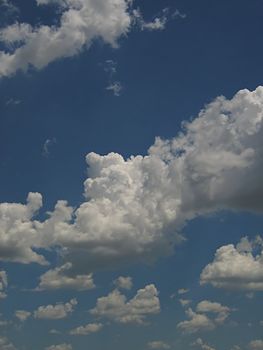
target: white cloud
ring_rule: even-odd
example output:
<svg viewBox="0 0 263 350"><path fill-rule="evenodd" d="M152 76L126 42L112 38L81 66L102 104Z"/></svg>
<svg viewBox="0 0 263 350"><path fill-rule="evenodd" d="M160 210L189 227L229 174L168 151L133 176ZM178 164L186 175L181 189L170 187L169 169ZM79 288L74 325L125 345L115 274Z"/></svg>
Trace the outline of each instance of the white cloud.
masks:
<svg viewBox="0 0 263 350"><path fill-rule="evenodd" d="M160 312L160 304L158 296L158 292L156 288L153 284L145 286L145 288L138 290L135 296L127 302L127 298L116 289L107 296L98 298L96 305L90 312L91 314L100 318L104 317L117 322L125 324L130 323L144 324L146 317Z"/></svg>
<svg viewBox="0 0 263 350"><path fill-rule="evenodd" d="M189 318L190 320L183 321L178 324L177 327L179 329L184 333L192 334L201 331L210 331L214 329L215 329L215 325L213 321L205 315L196 313L190 309L186 310L186 314Z"/></svg>
<svg viewBox="0 0 263 350"><path fill-rule="evenodd" d="M203 350L215 350L215 349L207 344L200 338L198 338L195 342L190 345L195 346L201 348Z"/></svg>
<svg viewBox="0 0 263 350"><path fill-rule="evenodd" d="M62 343L64 344L52 345L48 347L46 347L46 350L71 350L73 349L71 345L72 344Z"/></svg>
<svg viewBox="0 0 263 350"><path fill-rule="evenodd" d="M39 291L47 290L70 289L81 291L87 290L91 289L95 287L93 280L92 274L84 275L75 275L73 276L69 275L71 269L73 264L69 263L64 264L64 265L48 271L41 276L39 285L36 290Z"/></svg>
<svg viewBox="0 0 263 350"><path fill-rule="evenodd" d="M24 310L19 310L15 311L15 316L22 322L26 321L31 315L31 312Z"/></svg>
<svg viewBox="0 0 263 350"><path fill-rule="evenodd" d="M7 294L6 295L6 291L8 284L7 274L6 271L2 270L1 272L0 270L0 299L6 298Z"/></svg>
<svg viewBox="0 0 263 350"><path fill-rule="evenodd" d="M47 139L44 143L42 150L42 155L45 157L49 157L50 153L50 149L56 142L56 138L51 138L53 139Z"/></svg>
<svg viewBox="0 0 263 350"><path fill-rule="evenodd" d="M1 350L16 350L15 346L10 342L9 341L6 337L2 336L0 336L0 346Z"/></svg>
<svg viewBox="0 0 263 350"><path fill-rule="evenodd" d="M201 331L209 331L213 330L218 326L223 324L228 317L231 311L231 309L226 306L220 304L220 303L208 301L209 300L205 300L198 303L196 307L196 313L190 307L186 312L187 317L190 319L179 323L177 326L183 333L190 333L188 334L195 333ZM206 315L209 314L209 317Z"/></svg>
<svg viewBox="0 0 263 350"><path fill-rule="evenodd" d="M220 304L220 303L208 301L209 300L206 300L199 302L196 307L196 311L199 313L212 313L216 314L215 323L221 324L222 323L227 319L231 311L232 310L228 307Z"/></svg>
<svg viewBox="0 0 263 350"><path fill-rule="evenodd" d="M181 295L185 294L189 292L189 289L182 288L180 289L176 292L180 295Z"/></svg>
<svg viewBox="0 0 263 350"><path fill-rule="evenodd" d="M249 345L249 349L252 350L263 350L263 340L254 340L250 342Z"/></svg>
<svg viewBox="0 0 263 350"><path fill-rule="evenodd" d="M29 24L23 23L16 23L1 30L0 34L0 38L5 44L9 45L13 43L20 44L18 48L12 53L2 51L0 54L0 75L5 76L13 74L19 69L26 70L31 66L40 69L44 67L53 61L61 58L74 56L85 48L89 47L94 39L100 38L106 43L114 47L117 47L117 40L122 36L127 34L130 28L131 20L127 0L78 0L50 1L37 1L39 6L45 6L51 3L57 4L62 12L59 25L54 26L41 25L37 27L33 27Z"/></svg>
<svg viewBox="0 0 263 350"><path fill-rule="evenodd" d="M263 247L262 240L259 236L253 241L250 242L245 236L236 247L232 244L220 247L216 252L214 260L203 269L200 279L201 284L211 283L215 287L235 290L254 291L263 291Z"/></svg>
<svg viewBox="0 0 263 350"><path fill-rule="evenodd" d="M192 301L193 300L187 299L179 299L180 304L184 307L185 306L189 305Z"/></svg>
<svg viewBox="0 0 263 350"><path fill-rule="evenodd" d="M147 343L148 348L153 349L162 349L166 350L171 348L171 346L163 341L159 340L155 340L157 341L152 341Z"/></svg>
<svg viewBox="0 0 263 350"><path fill-rule="evenodd" d="M204 108L196 119L183 125L183 132L171 140L162 140L158 138L146 156L131 157L125 160L120 154L113 153L103 156L93 153L87 154L88 173L89 177L84 183L85 201L76 209L69 206L66 201L58 201L54 210L44 222L33 220L33 216L41 205L41 194L31 194L27 205L1 203L0 208L0 259L8 261L45 263L44 259L33 248L43 248L60 247L64 260L73 264L75 273L80 275L102 268L114 267L135 262L150 262L173 252L174 245L180 241L178 234L185 223L198 216L224 209L239 210L262 211L263 207L262 203L263 185L261 177L263 166L263 87L258 87L255 91L241 90L230 101L221 96ZM37 203L32 211L33 203Z"/></svg>
<svg viewBox="0 0 263 350"><path fill-rule="evenodd" d="M120 289L124 289L129 290L131 289L133 285L132 278L130 277L125 277L121 276L117 278L114 282L115 286Z"/></svg>
<svg viewBox="0 0 263 350"><path fill-rule="evenodd" d="M34 318L41 319L61 319L66 317L74 311L74 307L78 304L76 299L71 299L68 303L62 304L64 303L59 303L55 305L40 306L35 312L34 310Z"/></svg>
<svg viewBox="0 0 263 350"><path fill-rule="evenodd" d="M101 323L91 323L84 326L80 326L70 331L70 335L84 335L82 336L88 335L92 333L95 333L101 330L103 326Z"/></svg>
<svg viewBox="0 0 263 350"><path fill-rule="evenodd" d="M106 90L111 91L113 92L114 96L118 97L119 96L120 96L123 89L122 85L119 81L115 81L111 83L110 84L110 85L106 87Z"/></svg>

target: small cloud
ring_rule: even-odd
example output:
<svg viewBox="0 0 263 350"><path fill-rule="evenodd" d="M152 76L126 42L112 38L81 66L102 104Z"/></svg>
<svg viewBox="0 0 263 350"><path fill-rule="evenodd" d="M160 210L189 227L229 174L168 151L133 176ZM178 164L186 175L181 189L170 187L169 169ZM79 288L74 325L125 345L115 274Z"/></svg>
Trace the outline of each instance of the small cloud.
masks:
<svg viewBox="0 0 263 350"><path fill-rule="evenodd" d="M149 349L166 350L167 350L171 348L171 346L163 341L159 340L158 341L154 341L148 342L147 346L148 346Z"/></svg>
<svg viewBox="0 0 263 350"><path fill-rule="evenodd" d="M181 288L183 289L180 289L176 292L180 295L190 292L189 291L189 289L187 289Z"/></svg>
<svg viewBox="0 0 263 350"><path fill-rule="evenodd" d="M17 310L15 313L16 318L17 318L22 322L26 321L31 315L31 312L23 310Z"/></svg>
<svg viewBox="0 0 263 350"><path fill-rule="evenodd" d="M185 299L179 299L180 304L184 307L185 306L189 305L192 301L193 300Z"/></svg>
<svg viewBox="0 0 263 350"><path fill-rule="evenodd" d="M172 13L172 18L179 18L184 19L188 16L187 15L181 12L180 12L177 8L173 14Z"/></svg>
<svg viewBox="0 0 263 350"><path fill-rule="evenodd" d="M122 289L130 290L131 289L133 285L132 278L130 277L125 277L121 276L117 278L114 282L114 284L117 288Z"/></svg>
<svg viewBox="0 0 263 350"><path fill-rule="evenodd" d="M62 333L58 330L56 329L51 329L49 332L49 334L57 335Z"/></svg>
<svg viewBox="0 0 263 350"><path fill-rule="evenodd" d="M113 92L114 96L118 97L119 95L120 97L121 92L123 89L123 88L120 82L118 81L116 81L110 84L110 85L106 87L106 90L111 91Z"/></svg>
<svg viewBox="0 0 263 350"><path fill-rule="evenodd" d="M56 138L51 138L53 139L47 139L44 143L42 150L42 155L47 158L49 157L50 153L50 148L55 144L57 143Z"/></svg>
<svg viewBox="0 0 263 350"><path fill-rule="evenodd" d="M6 106L13 106L11 105L15 106L21 104L22 101L17 99L11 98L6 101Z"/></svg>

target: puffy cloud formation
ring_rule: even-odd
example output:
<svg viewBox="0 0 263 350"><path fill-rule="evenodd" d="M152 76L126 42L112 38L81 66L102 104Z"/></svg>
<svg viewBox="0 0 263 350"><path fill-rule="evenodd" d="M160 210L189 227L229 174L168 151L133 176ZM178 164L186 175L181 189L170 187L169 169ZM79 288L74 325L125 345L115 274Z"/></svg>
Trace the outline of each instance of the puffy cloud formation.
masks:
<svg viewBox="0 0 263 350"><path fill-rule="evenodd" d="M16 350L15 346L11 343L9 341L6 337L0 336L0 346L1 350Z"/></svg>
<svg viewBox="0 0 263 350"><path fill-rule="evenodd" d="M34 222L31 220L38 211L42 205L42 196L37 193L29 193L26 205L14 203L0 203L0 259L3 261L7 261L24 263L35 262L43 265L47 264L43 256L33 251L34 246L39 246L40 244L38 233L34 227Z"/></svg>
<svg viewBox="0 0 263 350"><path fill-rule="evenodd" d="M189 305L192 301L193 300L187 299L179 299L180 304L184 307L185 306Z"/></svg>
<svg viewBox="0 0 263 350"><path fill-rule="evenodd" d="M235 246L231 244L223 246L216 251L214 261L206 266L202 271L200 279L201 284L211 283L215 287L220 288L249 291L263 291L263 243L262 238L258 236L255 240L250 241L245 237Z"/></svg>
<svg viewBox="0 0 263 350"><path fill-rule="evenodd" d="M219 325L223 324L229 315L231 311L227 306L224 306L219 303L213 302L205 300L197 304L196 308L196 312L189 308L186 312L187 317L188 316L189 320L184 321L180 322L177 326L183 333L190 333L188 334L195 333L201 331L210 331L215 329ZM207 314L210 314L208 318Z"/></svg>
<svg viewBox="0 0 263 350"><path fill-rule="evenodd" d="M72 344L62 343L64 344L52 345L46 348L46 350L71 350L73 349L71 345Z"/></svg>
<svg viewBox="0 0 263 350"><path fill-rule="evenodd" d="M88 335L92 333L95 333L102 329L103 325L100 323L91 323L84 326L80 326L70 331L70 335Z"/></svg>
<svg viewBox="0 0 263 350"><path fill-rule="evenodd" d="M132 9L133 2L129 0L35 0L38 6L56 5L56 15L59 11L61 15L58 25L54 24L50 26L42 24L35 27L28 23L21 23L17 22L0 30L0 40L6 47L6 51L0 51L0 76L8 76L13 74L18 70L27 70L31 67L41 69L56 60L67 57L71 57L78 54L82 50L89 48L94 40L99 39L115 48L118 46L118 39L123 36L127 35L130 30L134 27L144 30L163 30L167 22L176 16L169 16L169 9L164 9L161 15L156 17L150 22L145 21L139 9ZM108 89L113 91L116 96L120 95L121 87L118 81ZM15 48L12 52L11 47Z"/></svg>
<svg viewBox="0 0 263 350"><path fill-rule="evenodd" d="M115 286L120 289L124 289L129 290L131 289L133 285L132 278L130 277L125 277L121 276L117 278L114 282Z"/></svg>
<svg viewBox="0 0 263 350"><path fill-rule="evenodd" d="M263 340L254 340L250 342L249 345L249 349L252 350L263 350Z"/></svg>
<svg viewBox="0 0 263 350"><path fill-rule="evenodd" d="M31 315L31 312L24 310L19 310L15 311L15 316L22 322L26 321Z"/></svg>
<svg viewBox="0 0 263 350"><path fill-rule="evenodd" d="M201 348L203 350L215 350L215 349L207 344L200 338L198 338L195 342L190 345L195 346Z"/></svg>
<svg viewBox="0 0 263 350"><path fill-rule="evenodd" d="M61 303L54 305L41 306L35 311L34 312L34 318L41 319L61 319L66 317L74 311L74 307L78 304L76 299L73 299L66 303L65 304Z"/></svg>
<svg viewBox="0 0 263 350"><path fill-rule="evenodd" d="M163 341L157 340L159 341L154 341L148 342L148 345L147 343L148 348L153 349L162 349L166 350L171 348L171 346Z"/></svg>
<svg viewBox="0 0 263 350"><path fill-rule="evenodd" d="M67 263L62 266L48 271L41 276L39 285L36 290L40 291L47 290L70 289L81 291L87 290L91 289L95 287L92 276L92 274L84 275L80 275L70 276L65 274L72 268L72 263Z"/></svg>
<svg viewBox="0 0 263 350"><path fill-rule="evenodd" d="M160 304L158 296L158 292L156 288L153 284L145 286L145 288L138 290L135 296L127 302L127 298L116 289L107 296L98 298L96 305L90 312L91 314L100 318L103 317L124 324L131 323L144 324L147 316L159 313L160 311Z"/></svg>
<svg viewBox="0 0 263 350"><path fill-rule="evenodd" d="M7 296L6 292L5 292L8 285L8 282L7 275L6 271L2 270L1 272L0 270L0 299L2 299L6 297Z"/></svg>
<svg viewBox="0 0 263 350"><path fill-rule="evenodd" d="M0 203L0 259L8 261L45 263L44 258L37 253L34 248L60 247L64 260L73 264L67 275L88 273L100 268L119 266L135 262L151 262L172 252L175 244L180 238L177 233L186 222L198 216L223 209L262 211L263 183L261 177L263 166L263 87L258 87L255 91L241 90L230 100L220 96L203 109L195 120L183 124L183 131L172 140L162 140L158 138L146 156L132 156L125 160L120 154L112 153L103 156L93 153L87 155L88 177L84 184L85 201L76 209L69 206L66 201L58 201L53 212L49 213L49 218L43 222L31 219L41 205L41 195L30 193L28 205Z"/></svg>

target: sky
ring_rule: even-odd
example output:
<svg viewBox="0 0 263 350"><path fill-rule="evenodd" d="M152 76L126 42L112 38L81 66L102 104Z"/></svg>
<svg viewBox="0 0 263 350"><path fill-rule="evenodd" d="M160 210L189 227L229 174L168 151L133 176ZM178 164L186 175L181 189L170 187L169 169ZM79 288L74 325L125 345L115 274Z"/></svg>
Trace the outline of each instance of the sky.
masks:
<svg viewBox="0 0 263 350"><path fill-rule="evenodd" d="M262 183L263 163L263 48L261 43L263 4L261 0L200 0L15 0L0 0L0 334L0 350L135 350L263 350L262 294L263 290L263 187Z"/></svg>

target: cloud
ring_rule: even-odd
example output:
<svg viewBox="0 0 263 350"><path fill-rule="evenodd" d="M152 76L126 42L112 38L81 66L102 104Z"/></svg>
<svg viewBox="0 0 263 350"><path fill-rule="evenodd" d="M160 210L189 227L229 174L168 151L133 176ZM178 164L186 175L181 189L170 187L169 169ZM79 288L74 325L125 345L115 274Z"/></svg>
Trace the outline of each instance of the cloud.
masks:
<svg viewBox="0 0 263 350"><path fill-rule="evenodd" d="M115 81L111 83L110 84L110 85L106 87L106 90L111 91L113 92L114 96L118 97L119 95L120 97L121 92L123 89L122 85L119 81Z"/></svg>
<svg viewBox="0 0 263 350"><path fill-rule="evenodd" d="M180 304L184 307L185 306L189 305L192 301L193 300L187 299L179 299Z"/></svg>
<svg viewBox="0 0 263 350"><path fill-rule="evenodd" d="M95 288L92 274L84 275L77 275L73 276L69 275L71 269L73 264L69 263L64 264L64 265L48 271L41 276L39 285L36 290L39 291L47 290L70 289L80 291L89 290Z"/></svg>
<svg viewBox="0 0 263 350"><path fill-rule="evenodd" d="M217 288L222 288L232 290L255 291L263 291L263 240L258 236L255 240L250 241L245 237L235 246L232 244L220 247L216 252L213 262L207 265L203 270L200 277L201 284L211 284Z"/></svg>
<svg viewBox="0 0 263 350"><path fill-rule="evenodd" d="M53 139L47 139L44 143L42 151L42 155L45 157L49 157L50 153L50 149L56 142L56 138L51 138Z"/></svg>
<svg viewBox="0 0 263 350"><path fill-rule="evenodd" d="M8 284L7 274L6 271L2 270L1 272L0 270L0 299L6 298L7 294L6 295L6 291Z"/></svg>
<svg viewBox="0 0 263 350"><path fill-rule="evenodd" d="M6 106L15 105L13 106L21 104L22 101L17 99L11 98L6 101Z"/></svg>
<svg viewBox="0 0 263 350"><path fill-rule="evenodd" d="M101 330L103 326L101 323L91 323L84 326L80 326L70 331L70 335L84 335L82 336L88 335L92 333L95 333Z"/></svg>
<svg viewBox="0 0 263 350"><path fill-rule="evenodd" d="M132 278L130 277L125 277L121 276L117 278L114 282L114 283L116 287L116 288L120 289L124 289L129 290L131 289L133 285Z"/></svg>
<svg viewBox="0 0 263 350"><path fill-rule="evenodd" d="M65 318L74 311L74 307L78 304L76 299L71 299L68 303L62 304L64 303L60 303L55 305L40 306L35 312L34 310L34 318L39 319L61 319Z"/></svg>
<svg viewBox="0 0 263 350"><path fill-rule="evenodd" d="M165 349L163 350L170 349L171 347L171 346L163 341L157 340L159 341L154 341L148 342L148 345L147 343L148 348L153 349Z"/></svg>
<svg viewBox="0 0 263 350"><path fill-rule="evenodd" d="M263 340L254 340L250 342L248 346L250 350L263 350Z"/></svg>
<svg viewBox="0 0 263 350"><path fill-rule="evenodd" d="M155 16L151 21L145 21L141 12L139 8L137 8L133 10L133 21L141 30L156 31L161 31L165 29L168 22L168 21L177 16L170 15L170 10L169 8L165 8L161 11L160 15Z"/></svg>
<svg viewBox="0 0 263 350"><path fill-rule="evenodd" d="M19 310L15 311L15 316L22 322L26 321L31 315L31 312L24 310Z"/></svg>
<svg viewBox="0 0 263 350"><path fill-rule="evenodd" d="M196 313L190 309L186 310L186 314L189 318L190 320L180 322L177 326L177 328L181 330L183 333L190 334L195 333L201 331L210 331L215 329L215 325L213 321L205 315Z"/></svg>
<svg viewBox="0 0 263 350"><path fill-rule="evenodd" d="M221 210L245 210L262 212L263 183L261 176L263 168L263 87L258 87L255 91L241 90L230 100L220 96L203 109L196 118L189 122L183 123L183 131L172 140L162 140L158 137L146 156L139 155L124 159L119 153L111 153L104 155L89 153L86 158L88 166L88 177L84 183L85 200L76 208L71 207L66 201L58 201L54 209L44 221L33 220L41 206L42 198L40 194L29 194L28 205L1 203L0 208L0 259L6 261L46 263L45 259L35 249L56 247L56 251L60 251L63 261L72 263L75 275L86 274L101 268L112 268L140 262L151 263L159 257L171 254L176 244L182 241L179 233L184 225L194 218Z"/></svg>
<svg viewBox="0 0 263 350"><path fill-rule="evenodd" d="M205 300L198 303L196 307L196 313L190 307L186 312L187 317L188 315L189 320L181 322L176 326L183 332L190 334L202 331L209 331L214 330L217 326L222 325L229 315L232 310L226 306L221 305L220 303L208 301L209 300ZM206 315L209 314L209 317Z"/></svg>
<svg viewBox="0 0 263 350"><path fill-rule="evenodd" d="M38 193L29 193L26 205L14 203L0 203L0 258L2 261L26 263L33 262L38 263L45 266L47 263L44 257L34 251L34 247L40 245L39 237L35 229L34 224L31 220L38 211L42 205L42 196Z"/></svg>
<svg viewBox="0 0 263 350"><path fill-rule="evenodd" d="M94 39L100 38L107 44L117 48L117 42L120 37L127 34L130 29L131 21L128 2L125 0L69 0L62 1L58 0L48 0L46 1L37 1L38 6L45 6L52 3L57 5L61 12L60 22L58 26L41 25L34 27L26 23L16 23L1 30L0 35L1 41L8 45L16 44L17 48L12 52L4 51L0 52L0 76L6 76L14 74L18 70L28 70L31 66L37 69L40 69L46 66L51 62L62 58L74 56L84 49L89 47L92 43Z"/></svg>
<svg viewBox="0 0 263 350"><path fill-rule="evenodd" d="M176 292L180 295L181 295L185 294L189 292L189 289L186 289L182 288L180 289Z"/></svg>
<svg viewBox="0 0 263 350"><path fill-rule="evenodd" d="M62 343L64 344L52 345L48 347L46 347L46 350L71 350L73 349L71 345L72 344Z"/></svg>
<svg viewBox="0 0 263 350"><path fill-rule="evenodd" d="M200 338L198 338L195 342L190 345L195 346L201 348L203 350L215 350L215 349L207 344Z"/></svg>
<svg viewBox="0 0 263 350"><path fill-rule="evenodd" d="M2 336L0 336L0 346L1 350L16 350L15 346L11 343L9 341L6 337Z"/></svg>
<svg viewBox="0 0 263 350"><path fill-rule="evenodd" d="M93 315L100 318L108 318L108 319L116 322L125 324L130 323L144 324L146 317L160 312L160 304L158 296L158 292L156 288L153 284L145 286L145 288L138 290L135 296L127 302L127 298L116 289L107 296L98 298L96 305L90 312Z"/></svg>

